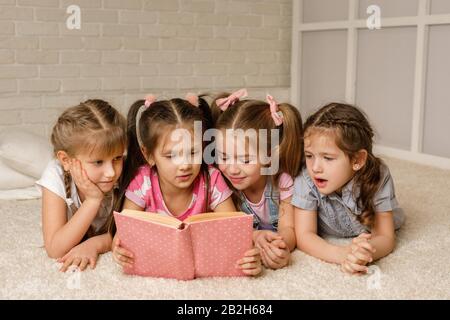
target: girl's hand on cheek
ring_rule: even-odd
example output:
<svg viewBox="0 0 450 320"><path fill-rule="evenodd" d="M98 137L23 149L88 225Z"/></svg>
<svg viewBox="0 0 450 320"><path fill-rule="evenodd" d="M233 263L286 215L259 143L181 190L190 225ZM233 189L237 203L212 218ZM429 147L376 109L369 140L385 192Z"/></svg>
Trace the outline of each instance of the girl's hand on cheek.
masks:
<svg viewBox="0 0 450 320"><path fill-rule="evenodd" d="M97 185L94 184L88 177L84 169L83 169L80 161L76 159L73 159L71 164L70 171L72 177L78 189L85 195L86 199L90 199L100 201L103 199L104 195Z"/></svg>

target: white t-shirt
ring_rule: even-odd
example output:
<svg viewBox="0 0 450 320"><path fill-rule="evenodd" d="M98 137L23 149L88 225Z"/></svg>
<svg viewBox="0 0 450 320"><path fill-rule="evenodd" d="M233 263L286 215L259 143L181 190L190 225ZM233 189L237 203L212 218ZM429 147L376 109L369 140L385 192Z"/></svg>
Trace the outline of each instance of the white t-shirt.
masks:
<svg viewBox="0 0 450 320"><path fill-rule="evenodd" d="M54 159L49 162L40 179L41 180L36 181L36 185L40 188L44 187L65 200L67 206L66 215L68 221L80 207L81 203L76 186L73 180L71 180L71 198L66 198L64 179L64 171L58 160ZM107 220L111 212L113 201L112 192L106 195L105 195L98 213L94 220L92 221L91 225L95 233L97 233Z"/></svg>

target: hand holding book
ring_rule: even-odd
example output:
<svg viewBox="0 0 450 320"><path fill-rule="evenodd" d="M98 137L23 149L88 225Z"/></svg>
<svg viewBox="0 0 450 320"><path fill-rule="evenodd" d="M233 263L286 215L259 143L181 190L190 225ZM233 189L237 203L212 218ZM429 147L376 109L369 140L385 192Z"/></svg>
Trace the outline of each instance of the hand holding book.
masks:
<svg viewBox="0 0 450 320"><path fill-rule="evenodd" d="M261 265L259 249L253 248L252 239L252 217L241 212L213 213L199 214L191 217L182 222L174 218L151 213L129 210L125 210L121 213L114 212L118 232L113 243L113 257L124 269L124 273L149 276L173 278L185 280L197 277L258 275L261 271Z"/></svg>

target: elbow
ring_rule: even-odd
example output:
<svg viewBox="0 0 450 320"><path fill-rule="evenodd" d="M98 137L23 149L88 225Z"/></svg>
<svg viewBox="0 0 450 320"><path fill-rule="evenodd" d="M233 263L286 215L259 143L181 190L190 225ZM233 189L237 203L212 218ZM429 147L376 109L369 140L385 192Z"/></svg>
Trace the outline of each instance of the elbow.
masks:
<svg viewBox="0 0 450 320"><path fill-rule="evenodd" d="M390 237L388 241L387 250L388 250L388 254L392 253L394 251L396 244L395 236L394 238Z"/></svg>
<svg viewBox="0 0 450 320"><path fill-rule="evenodd" d="M45 245L45 249L48 257L54 259L60 258L60 257L64 256L65 253L61 250L53 245L53 243L46 243Z"/></svg>
<svg viewBox="0 0 450 320"><path fill-rule="evenodd" d="M55 250L46 248L47 255L49 258L56 259L61 257L61 255Z"/></svg>

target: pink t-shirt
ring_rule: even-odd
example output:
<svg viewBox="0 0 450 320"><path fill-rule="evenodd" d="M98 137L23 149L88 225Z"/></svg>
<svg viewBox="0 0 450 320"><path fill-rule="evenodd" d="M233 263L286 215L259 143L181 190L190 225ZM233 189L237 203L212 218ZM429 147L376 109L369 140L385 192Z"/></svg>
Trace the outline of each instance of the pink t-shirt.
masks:
<svg viewBox="0 0 450 320"><path fill-rule="evenodd" d="M266 189L265 189L261 199L258 203L254 203L248 200L248 198L244 196L246 199L248 204L252 209L256 215L260 218L262 224L266 225L270 224L269 204L264 195ZM280 201L287 199L293 195L294 187L293 179L290 175L286 173L281 173L279 180L279 188L278 188L280 195Z"/></svg>
<svg viewBox="0 0 450 320"><path fill-rule="evenodd" d="M137 175L133 179L127 188L125 195L127 198L148 212L152 212L170 216L174 216L169 210L165 203L160 189L157 171L147 165L139 167ZM215 169L211 165L208 169L210 178L209 185L209 207L212 211L221 203L231 196L232 192L224 180L219 170ZM200 172L194 182L192 198L191 202L186 211L175 218L182 221L188 217L195 214L204 213L205 209L205 194L206 182L203 174Z"/></svg>

